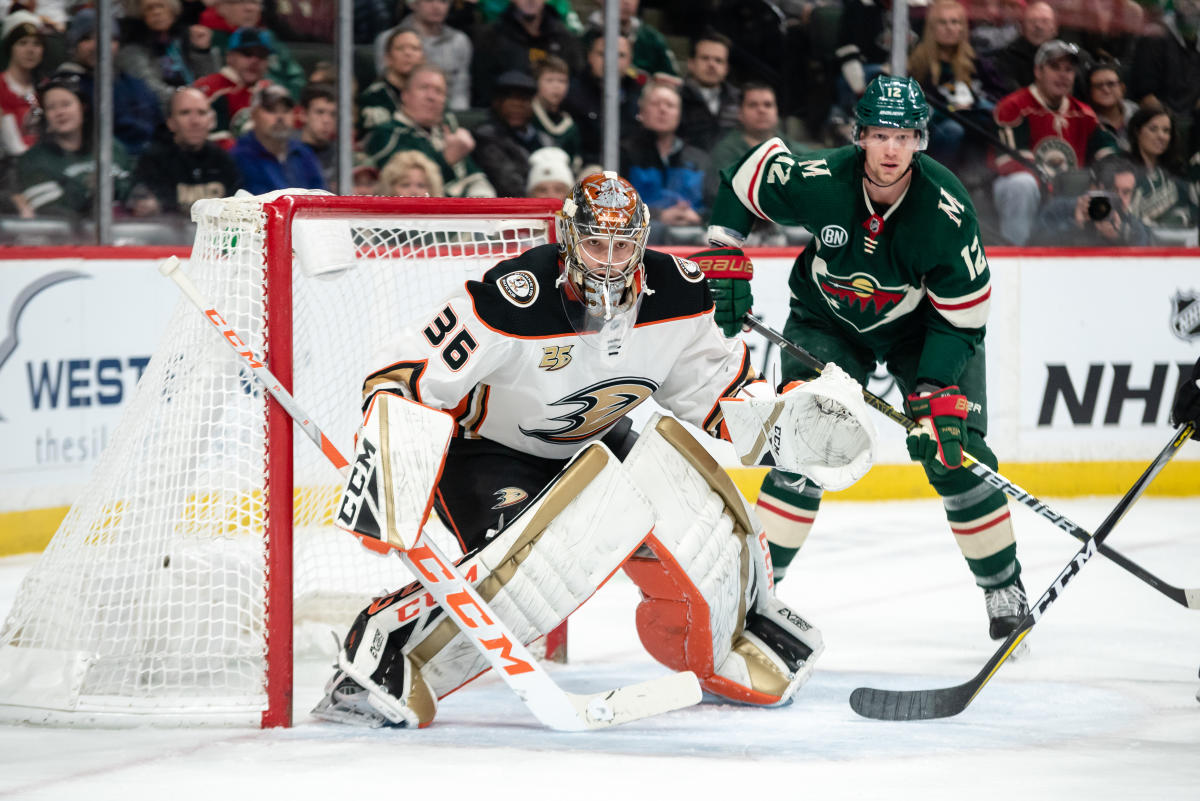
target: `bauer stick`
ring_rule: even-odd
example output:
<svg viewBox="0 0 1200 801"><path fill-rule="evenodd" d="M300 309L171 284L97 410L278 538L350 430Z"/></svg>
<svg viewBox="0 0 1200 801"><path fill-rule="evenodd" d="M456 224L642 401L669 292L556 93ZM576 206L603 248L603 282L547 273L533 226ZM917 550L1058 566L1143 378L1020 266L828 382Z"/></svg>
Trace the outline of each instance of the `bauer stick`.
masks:
<svg viewBox="0 0 1200 801"><path fill-rule="evenodd" d="M1045 612L1064 591L1068 583L1097 551L1106 537L1165 465L1191 436L1196 427L1191 422L1177 428L1170 441L1122 498L1038 600L978 673L966 682L955 686L928 690L889 690L860 687L853 691L849 703L855 712L867 718L896 721L919 720L947 717L960 713L968 706L1017 647Z"/></svg>
<svg viewBox="0 0 1200 801"><path fill-rule="evenodd" d="M1081 542L1087 542L1092 536L1088 531L1051 507L1043 501L980 461L964 450L963 454L964 466L984 482L1000 490ZM1164 581L1109 546L1097 543L1099 552L1125 570L1177 603L1192 610L1200 609L1200 588L1179 588ZM745 314L744 322L771 342L787 352L818 373L824 369L824 363L811 353L782 336L753 315ZM917 423L883 399L863 388L863 397L869 405L910 432L917 427Z"/></svg>
<svg viewBox="0 0 1200 801"><path fill-rule="evenodd" d="M389 531L387 544L480 653L542 724L560 731L580 731L610 727L694 705L701 700L701 691L695 673L685 671L592 694L569 693L560 688L510 629L422 530L411 543L405 543ZM159 272L175 281L183 293L205 316L280 405L320 449L345 479L351 471L349 463L266 366L256 359L249 348L201 294L190 278L179 269L179 258L171 256L160 265Z"/></svg>

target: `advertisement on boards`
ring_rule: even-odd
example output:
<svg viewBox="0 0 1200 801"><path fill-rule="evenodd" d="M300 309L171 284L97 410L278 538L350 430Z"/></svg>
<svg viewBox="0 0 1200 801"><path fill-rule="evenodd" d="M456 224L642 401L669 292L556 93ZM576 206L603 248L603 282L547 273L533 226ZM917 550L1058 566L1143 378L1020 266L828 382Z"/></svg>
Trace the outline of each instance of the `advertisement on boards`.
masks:
<svg viewBox="0 0 1200 801"><path fill-rule="evenodd" d="M4 280L0 285L0 312L4 328L0 340L0 474L0 509L68 503L85 481L116 426L126 402L134 390L178 300L177 289L158 275L154 261L50 259L3 262Z"/></svg>

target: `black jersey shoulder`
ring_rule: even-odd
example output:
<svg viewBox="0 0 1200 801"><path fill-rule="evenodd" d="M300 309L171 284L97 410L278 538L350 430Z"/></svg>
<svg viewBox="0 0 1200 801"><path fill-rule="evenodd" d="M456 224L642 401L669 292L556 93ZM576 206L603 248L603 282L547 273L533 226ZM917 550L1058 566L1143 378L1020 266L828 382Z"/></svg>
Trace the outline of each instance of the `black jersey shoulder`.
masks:
<svg viewBox="0 0 1200 801"><path fill-rule="evenodd" d="M574 333L563 309L555 283L559 275L557 244L547 244L534 247L514 258L501 262L486 272L479 281L467 281L466 288L479 318L488 326L505 334L524 337L546 337Z"/></svg>
<svg viewBox="0 0 1200 801"><path fill-rule="evenodd" d="M682 317L696 316L712 309L713 301L705 280L694 263L659 251L647 250L644 255L645 287L653 292L645 296L638 317L638 325L647 324Z"/></svg>
<svg viewBox="0 0 1200 801"><path fill-rule="evenodd" d="M489 327L510 335L525 337L544 337L568 335L574 332L563 308L560 293L555 284L560 274L557 244L548 244L533 248L514 258L500 263L487 272L480 281L468 281L466 287L478 316ZM713 302L703 277L694 263L658 251L648 250L644 253L645 287L653 292L645 294L636 324L650 324L676 318L699 315L712 309Z"/></svg>

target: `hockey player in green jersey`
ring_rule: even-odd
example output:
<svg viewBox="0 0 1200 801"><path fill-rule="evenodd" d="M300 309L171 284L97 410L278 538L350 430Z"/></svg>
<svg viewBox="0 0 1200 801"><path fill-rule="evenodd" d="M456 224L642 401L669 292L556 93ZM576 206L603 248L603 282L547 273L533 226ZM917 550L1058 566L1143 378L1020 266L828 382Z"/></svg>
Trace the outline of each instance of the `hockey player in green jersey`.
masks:
<svg viewBox="0 0 1200 801"><path fill-rule="evenodd" d="M975 211L962 184L949 171L924 154L930 110L918 83L911 79L880 75L866 90L856 109L855 145L795 155L777 138L765 142L723 172L707 235L713 250L693 256L705 268L716 303L716 319L728 336L737 332L752 302L749 279L752 269L739 247L757 218L808 229L814 238L795 262L788 282L792 297L784 335L824 361L834 362L862 383L883 362L904 394L908 413L921 424L906 440L911 458L922 463L931 484L942 500L950 527L977 583L984 590L991 638L1004 639L1028 610L1006 497L961 467L964 449L995 468L996 459L984 440L987 423L984 338L990 295L990 270L980 242ZM819 485L773 469L764 480L756 507L767 533L778 578L809 534L823 493ZM811 379L815 373L783 353L782 381Z"/></svg>

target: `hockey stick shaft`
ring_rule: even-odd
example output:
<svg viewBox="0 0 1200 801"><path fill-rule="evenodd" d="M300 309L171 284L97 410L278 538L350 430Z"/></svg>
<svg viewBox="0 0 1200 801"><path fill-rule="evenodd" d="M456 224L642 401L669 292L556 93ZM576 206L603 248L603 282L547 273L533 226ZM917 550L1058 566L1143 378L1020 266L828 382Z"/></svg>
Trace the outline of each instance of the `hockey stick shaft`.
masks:
<svg viewBox="0 0 1200 801"><path fill-rule="evenodd" d="M956 686L931 690L898 691L858 687L851 695L850 704L855 712L865 717L884 720L912 720L948 717L962 712L973 700L1051 606L1063 593L1068 583L1096 553L1103 541L1163 468L1195 431L1195 424L1189 423L1177 429L1169 442L1084 544L1040 598L1032 604L1030 610L979 672L971 680Z"/></svg>
<svg viewBox="0 0 1200 801"><path fill-rule="evenodd" d="M389 544L409 570L541 723L558 730L577 731L606 727L693 705L701 700L701 690L694 674L686 671L600 693L581 695L564 692L456 567L422 531L410 548L389 538ZM346 479L350 476L351 465L300 405L200 293L188 276L179 269L179 259L173 255L160 264L160 272L173 280L213 326L267 390Z"/></svg>
<svg viewBox="0 0 1200 801"><path fill-rule="evenodd" d="M303 411L293 397L264 364L257 359L250 348L237 334L216 309L211 307L188 276L179 268L180 264L178 257L172 255L160 263L159 271L174 281L186 297L194 304L221 335L232 349L242 357L243 364L247 367L303 431L335 466L344 473L349 466L346 460L334 445Z"/></svg>
<svg viewBox="0 0 1200 801"><path fill-rule="evenodd" d="M998 489L1081 542L1088 541L1092 533L1032 494L964 450L964 466L984 482ZM1117 565L1177 603L1193 610L1200 609L1200 588L1179 588L1162 580L1119 552L1106 545L1099 545L1099 551ZM814 355L787 339L752 315L746 314L744 320L751 328L819 374L826 365ZM885 400L863 388L862 395L867 404L909 431L917 427L917 423Z"/></svg>

